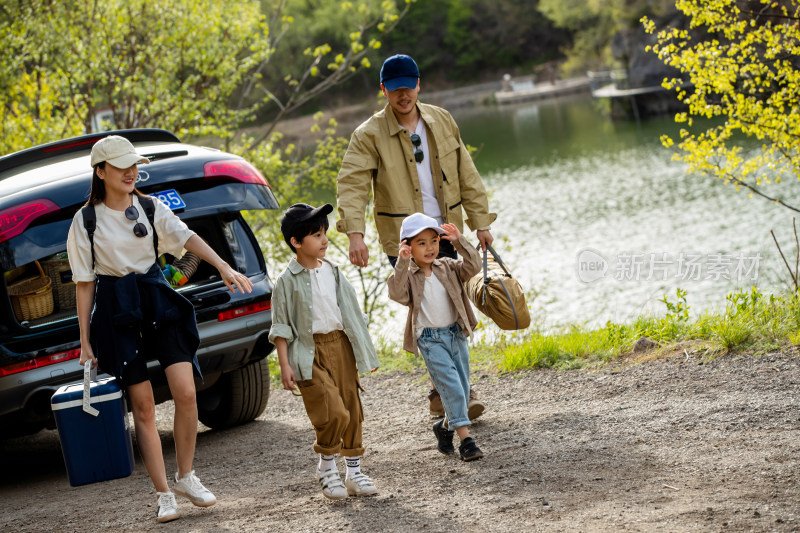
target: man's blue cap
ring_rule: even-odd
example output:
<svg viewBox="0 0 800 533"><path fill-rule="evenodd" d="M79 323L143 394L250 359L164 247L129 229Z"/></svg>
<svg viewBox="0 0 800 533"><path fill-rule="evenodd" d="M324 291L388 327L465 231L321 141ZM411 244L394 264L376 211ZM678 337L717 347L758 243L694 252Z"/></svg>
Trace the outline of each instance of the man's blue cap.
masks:
<svg viewBox="0 0 800 533"><path fill-rule="evenodd" d="M384 62L380 72L380 82L387 91L392 91L402 88L415 89L420 75L417 65L410 56L402 54L397 54L386 59Z"/></svg>

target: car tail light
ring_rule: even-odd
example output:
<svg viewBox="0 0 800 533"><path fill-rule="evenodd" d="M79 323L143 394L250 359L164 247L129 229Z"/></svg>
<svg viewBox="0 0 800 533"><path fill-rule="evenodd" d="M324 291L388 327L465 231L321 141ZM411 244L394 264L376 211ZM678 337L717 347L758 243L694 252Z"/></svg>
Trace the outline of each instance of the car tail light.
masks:
<svg viewBox="0 0 800 533"><path fill-rule="evenodd" d="M218 321L223 321L232 319L264 311L271 309L271 300L265 300L223 312L218 314Z"/></svg>
<svg viewBox="0 0 800 533"><path fill-rule="evenodd" d="M68 142L42 149L46 153L60 151L69 149L90 144L94 144L100 140L99 138L92 138L92 139L73 141L75 142Z"/></svg>
<svg viewBox="0 0 800 533"><path fill-rule="evenodd" d="M79 358L81 354L81 348L75 349L50 355L38 357L33 359L0 367L0 377L3 377L30 370L47 366L65 361Z"/></svg>
<svg viewBox="0 0 800 533"><path fill-rule="evenodd" d="M269 186L268 182L260 172L252 165L246 161L242 160L223 160L205 163L204 168L204 172L205 180L209 181L216 180L233 180L245 183L263 185Z"/></svg>
<svg viewBox="0 0 800 533"><path fill-rule="evenodd" d="M59 208L56 204L49 200L43 199L33 201L0 211L0 242L6 241L21 234L35 219L58 210Z"/></svg>

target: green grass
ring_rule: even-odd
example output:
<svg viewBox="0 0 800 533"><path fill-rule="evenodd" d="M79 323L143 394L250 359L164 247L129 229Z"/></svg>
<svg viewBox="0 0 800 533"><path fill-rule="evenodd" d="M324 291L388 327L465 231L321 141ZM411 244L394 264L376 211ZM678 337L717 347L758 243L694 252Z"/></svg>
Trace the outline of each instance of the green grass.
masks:
<svg viewBox="0 0 800 533"><path fill-rule="evenodd" d="M645 336L660 346L645 353L640 358L654 358L686 349L688 340L688 349L707 360L728 353L748 353L756 355L800 345L800 303L795 293L778 296L763 295L754 288L750 292L740 290L727 295L724 309L708 311L692 318L683 290L678 289L676 301L671 301L665 296L661 301L666 305L666 313L663 317L645 314L626 324L609 323L594 329L572 324L552 332L534 324L526 331L503 332L491 325L480 323L477 329L484 339L470 344L471 373L504 372L542 368L569 369L601 366L631 354L636 341ZM381 363L380 372L409 372L425 368L422 358L403 351L400 340L372 336ZM273 386L280 387L280 372L273 352L270 363Z"/></svg>
<svg viewBox="0 0 800 533"><path fill-rule="evenodd" d="M691 341L692 351L708 359L728 353L746 353L760 354L800 344L800 306L796 295L766 296L753 289L749 292L741 291L728 294L725 309L708 311L693 318L690 314L684 291L678 290L676 301L671 301L665 296L663 300L667 309L666 316L642 315L627 324L607 323L604 327L588 328L577 325L570 325L554 331L533 326L524 332L495 332L490 341L479 342L471 345L471 359L473 372L485 369L508 372L526 369L547 368L566 369L601 366L631 353L637 340L646 337L658 343L659 347L647 353L656 355L673 352L677 343ZM422 359L408 354L389 342L381 341L378 349L383 371L406 371L423 367Z"/></svg>

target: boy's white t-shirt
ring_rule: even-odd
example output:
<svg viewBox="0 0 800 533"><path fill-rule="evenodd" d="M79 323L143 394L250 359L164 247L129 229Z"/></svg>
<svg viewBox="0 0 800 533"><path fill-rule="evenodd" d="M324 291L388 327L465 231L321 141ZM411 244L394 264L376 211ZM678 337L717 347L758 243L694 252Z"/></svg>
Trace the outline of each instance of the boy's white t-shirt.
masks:
<svg viewBox="0 0 800 533"><path fill-rule="evenodd" d="M343 330L343 319L338 305L336 291L336 282L332 266L328 261L322 259L320 268L309 269L311 278L312 298L312 334L323 334L338 330Z"/></svg>
<svg viewBox="0 0 800 533"><path fill-rule="evenodd" d="M422 197L424 214L433 218L441 225L443 222L441 210L437 199L435 188L432 177L430 150L428 144L425 123L421 117L418 122L414 133L420 136L421 142L420 148L424 155L423 161L416 164L417 173Z"/></svg>
<svg viewBox="0 0 800 533"><path fill-rule="evenodd" d="M133 202L139 213L138 221L147 226L148 234L143 237L137 237L133 232L133 228L137 221L127 219L123 211L117 211L109 208L103 203L95 204L96 220L96 229L94 235L95 269L92 271L91 254L91 245L83 221L82 210L78 211L74 217L67 237L67 251L74 282L93 282L99 274L121 277L131 273L146 273L156 261L153 246L153 230L137 197L134 193ZM187 227L185 223L157 198L152 198L155 206L154 222L157 229L159 254L168 253L176 257L181 257L185 243L196 233Z"/></svg>
<svg viewBox="0 0 800 533"><path fill-rule="evenodd" d="M420 304L420 308L416 323L416 329L415 334L417 339L421 334L423 329L427 327L436 328L446 327L457 321L457 314L454 306L444 286L434 273L425 278L425 282L423 290L423 295Z"/></svg>

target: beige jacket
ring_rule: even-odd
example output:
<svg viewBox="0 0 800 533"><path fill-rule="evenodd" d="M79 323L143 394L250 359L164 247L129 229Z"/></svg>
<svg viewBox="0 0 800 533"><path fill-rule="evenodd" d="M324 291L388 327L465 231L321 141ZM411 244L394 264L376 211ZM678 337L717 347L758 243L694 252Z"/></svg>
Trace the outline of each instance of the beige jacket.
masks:
<svg viewBox="0 0 800 533"><path fill-rule="evenodd" d="M463 284L482 269L482 259L476 248L468 243L463 235L452 244L464 260L455 260L448 258L435 259L432 265L433 273L444 286L456 310L457 321L466 335L470 336L477 322ZM418 354L417 339L415 333L425 282L425 274L413 261L398 256L395 270L388 280L389 297L393 300L409 307L409 311L405 330L403 348L410 353Z"/></svg>
<svg viewBox="0 0 800 533"><path fill-rule="evenodd" d="M371 188L374 196L374 213L380 242L387 255L397 256L401 223L405 217L416 212L424 212L413 148L407 130L400 126L389 104L385 108L360 125L353 134L337 178L337 203L340 218L335 227L341 232L365 232L365 214ZM460 136L458 127L447 110L418 102L417 107L426 126L434 185L444 221L455 224L463 233L462 206L467 216L466 223L473 230L488 228L498 215L489 212L486 193L478 172Z"/></svg>

